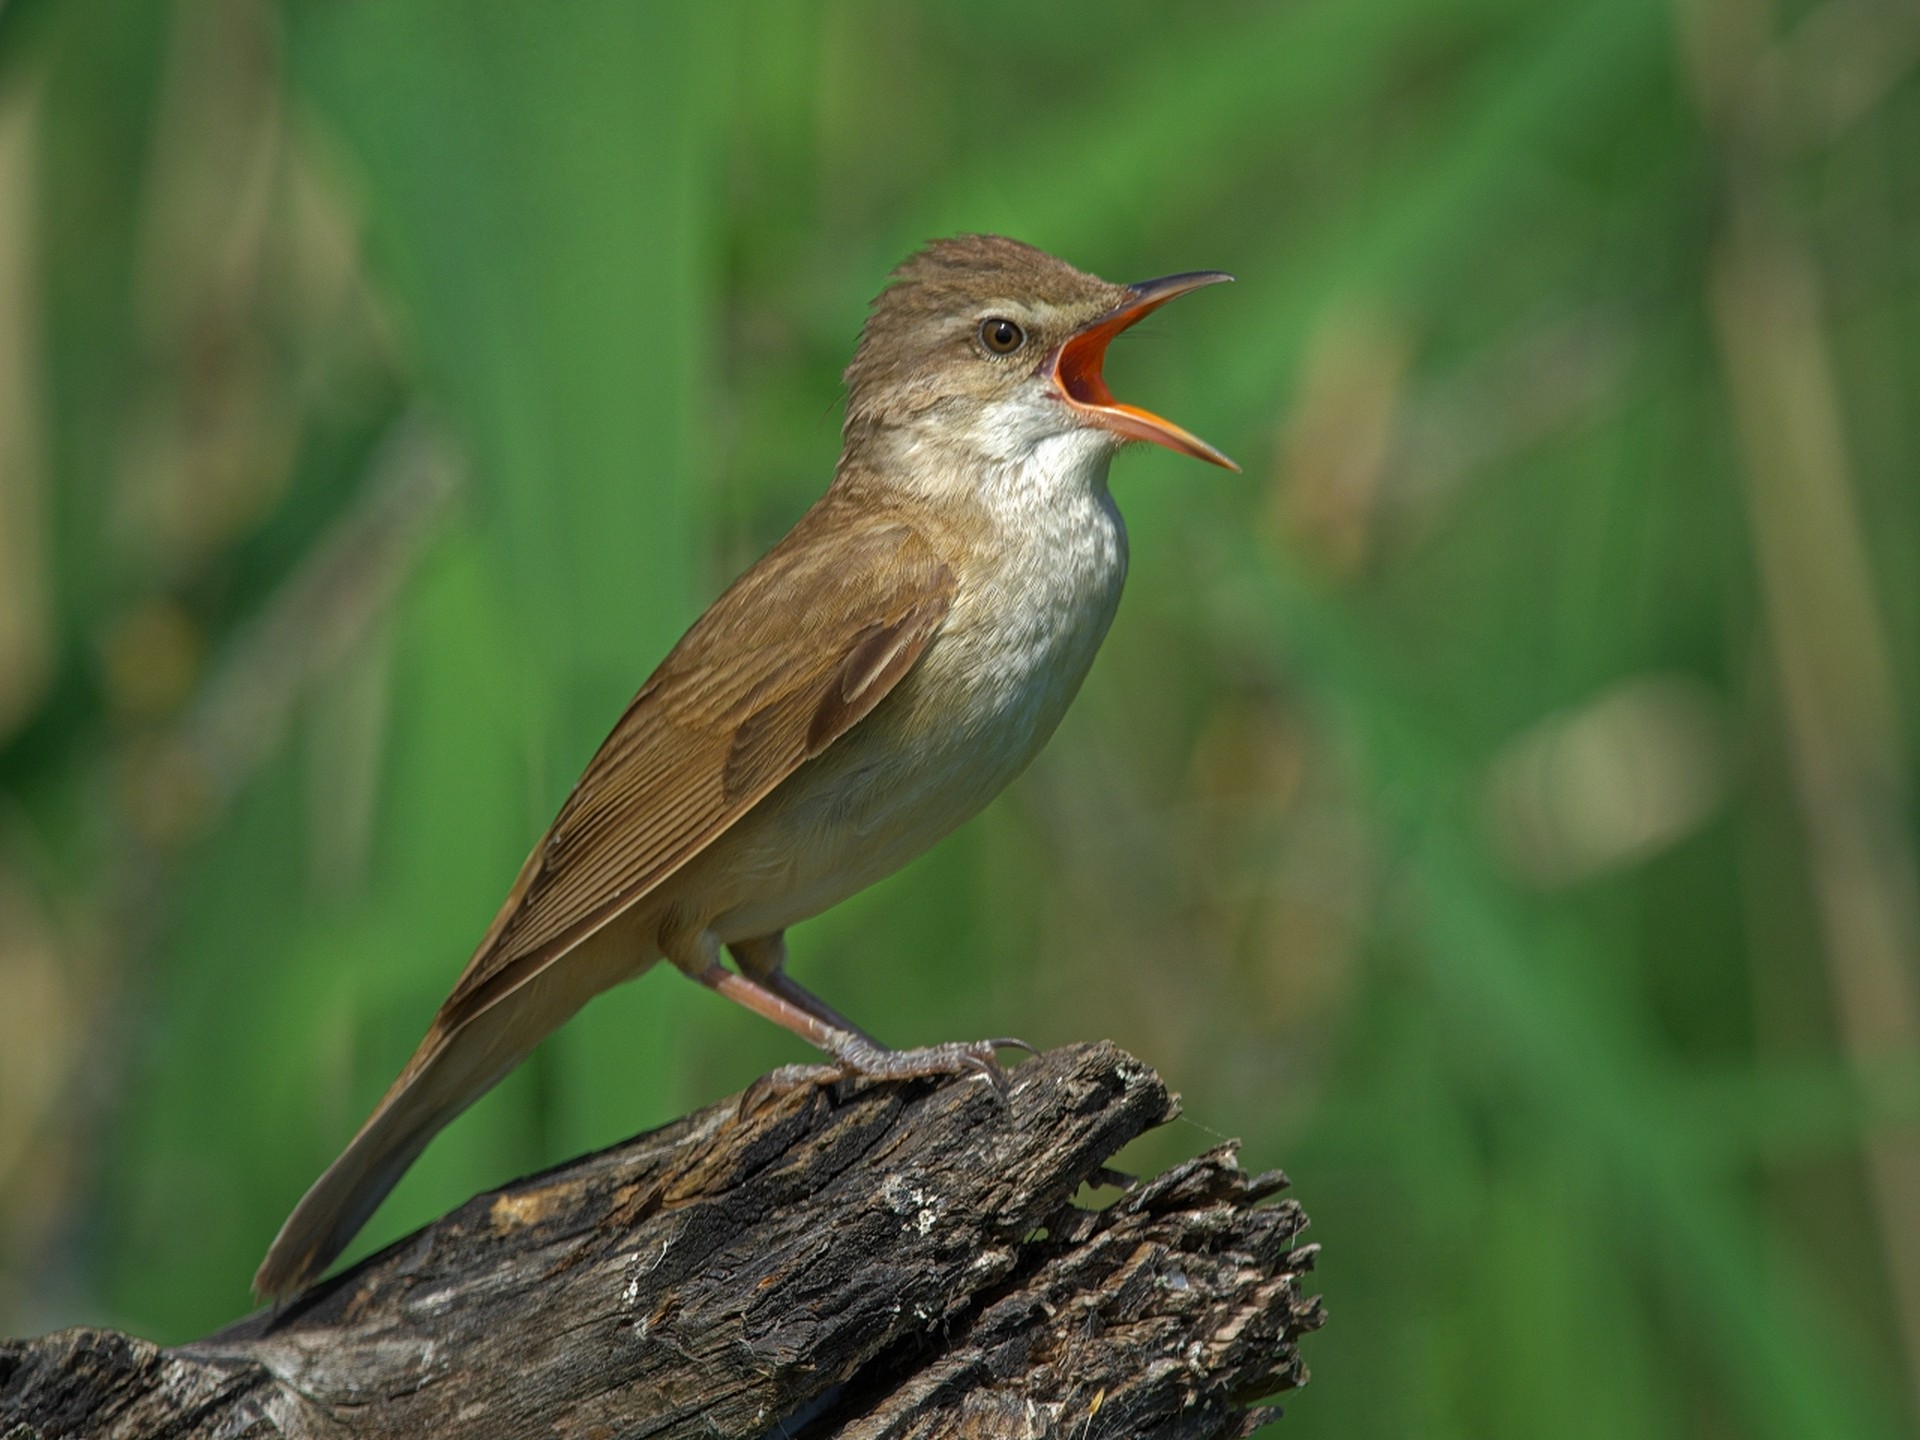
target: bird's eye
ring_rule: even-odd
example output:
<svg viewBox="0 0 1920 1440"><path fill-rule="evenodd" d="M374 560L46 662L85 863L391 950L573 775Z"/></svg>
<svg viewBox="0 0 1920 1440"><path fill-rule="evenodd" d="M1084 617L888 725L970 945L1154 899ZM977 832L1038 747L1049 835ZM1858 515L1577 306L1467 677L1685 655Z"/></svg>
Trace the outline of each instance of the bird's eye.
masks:
<svg viewBox="0 0 1920 1440"><path fill-rule="evenodd" d="M1026 334L1019 325L1006 318L994 317L982 321L980 329L981 341L990 352L1001 355L1010 354L1017 350L1025 343Z"/></svg>

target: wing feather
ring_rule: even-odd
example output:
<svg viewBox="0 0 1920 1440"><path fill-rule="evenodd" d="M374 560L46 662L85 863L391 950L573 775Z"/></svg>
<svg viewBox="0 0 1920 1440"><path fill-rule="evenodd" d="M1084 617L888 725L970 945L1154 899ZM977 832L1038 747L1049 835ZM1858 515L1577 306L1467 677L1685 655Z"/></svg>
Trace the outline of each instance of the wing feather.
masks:
<svg viewBox="0 0 1920 1440"><path fill-rule="evenodd" d="M837 502L831 491L786 538L714 603L645 683L586 769L549 831L534 849L494 923L440 1012L435 1029L450 1032L649 894L704 849L797 768L859 722L910 670L946 617L955 585L951 569L916 529L898 517L876 516Z"/></svg>

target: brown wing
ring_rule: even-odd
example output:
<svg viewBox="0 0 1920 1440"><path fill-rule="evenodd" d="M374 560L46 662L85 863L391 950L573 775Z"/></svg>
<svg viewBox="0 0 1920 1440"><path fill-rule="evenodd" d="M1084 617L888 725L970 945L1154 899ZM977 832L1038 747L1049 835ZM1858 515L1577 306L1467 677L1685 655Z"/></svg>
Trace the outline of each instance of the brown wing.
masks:
<svg viewBox="0 0 1920 1440"><path fill-rule="evenodd" d="M782 541L713 604L650 677L588 766L546 836L537 844L485 939L440 1012L435 1029L450 1030L535 974L658 886L713 841L798 767L864 717L911 667L946 616L955 584L949 568L911 525L863 514L828 494Z"/></svg>

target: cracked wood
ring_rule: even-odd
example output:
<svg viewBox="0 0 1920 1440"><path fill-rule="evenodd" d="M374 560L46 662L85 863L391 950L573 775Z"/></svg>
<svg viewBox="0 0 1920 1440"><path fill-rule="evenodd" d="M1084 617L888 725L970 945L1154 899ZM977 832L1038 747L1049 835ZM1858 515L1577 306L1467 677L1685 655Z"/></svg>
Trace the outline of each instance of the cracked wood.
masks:
<svg viewBox="0 0 1920 1440"><path fill-rule="evenodd" d="M272 1314L256 1314L203 1341L166 1351L119 1333L81 1329L0 1346L0 1440L78 1435L304 1437L468 1436L829 1437L845 1440L1007 1436L1188 1440L1244 1434L1273 1414L1254 1403L1306 1381L1296 1341L1323 1318L1300 1288L1315 1248L1299 1243L1306 1220L1278 1172L1248 1176L1224 1146L1133 1187L1100 1210L1075 1207L1074 1196L1127 1141L1178 1113L1158 1075L1111 1044L1066 1047L1017 1067L1004 1103L980 1082L824 1083L789 1072L653 1132L479 1197Z"/></svg>

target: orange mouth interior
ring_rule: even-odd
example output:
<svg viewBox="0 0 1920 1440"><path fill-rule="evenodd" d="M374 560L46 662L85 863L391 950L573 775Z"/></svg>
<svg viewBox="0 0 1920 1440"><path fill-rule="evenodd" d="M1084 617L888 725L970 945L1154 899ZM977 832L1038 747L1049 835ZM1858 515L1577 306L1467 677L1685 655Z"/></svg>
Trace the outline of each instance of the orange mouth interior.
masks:
<svg viewBox="0 0 1920 1440"><path fill-rule="evenodd" d="M1146 313L1144 309L1136 312L1120 311L1069 338L1062 346L1055 370L1056 379L1068 398L1085 407L1110 408L1119 405L1103 378L1102 369L1107 348L1111 340Z"/></svg>
<svg viewBox="0 0 1920 1440"><path fill-rule="evenodd" d="M1113 338L1176 296L1225 276L1184 277L1133 287L1136 297L1067 339L1060 347L1054 365L1054 381L1062 396L1094 422L1129 439L1149 442L1236 471L1241 468L1223 453L1177 425L1149 411L1117 400L1104 380L1102 369L1107 348Z"/></svg>

